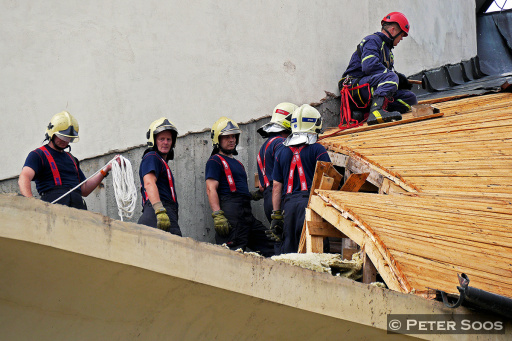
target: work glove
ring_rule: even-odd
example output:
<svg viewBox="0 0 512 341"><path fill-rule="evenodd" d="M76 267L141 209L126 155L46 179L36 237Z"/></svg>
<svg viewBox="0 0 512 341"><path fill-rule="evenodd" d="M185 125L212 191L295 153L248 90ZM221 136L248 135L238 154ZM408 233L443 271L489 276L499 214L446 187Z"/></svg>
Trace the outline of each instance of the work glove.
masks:
<svg viewBox="0 0 512 341"><path fill-rule="evenodd" d="M214 227L219 236L224 237L228 236L230 232L231 228L231 226L229 222L225 216L224 217L224 213L221 209L212 213L212 216L214 220Z"/></svg>
<svg viewBox="0 0 512 341"><path fill-rule="evenodd" d="M399 80L398 89L400 89L411 90L413 86L408 80L406 76L404 74L396 72L397 77L398 75Z"/></svg>
<svg viewBox="0 0 512 341"><path fill-rule="evenodd" d="M256 201L260 200L264 198L263 193L259 189L250 193L251 195L251 200Z"/></svg>
<svg viewBox="0 0 512 341"><path fill-rule="evenodd" d="M171 226L171 223L166 210L161 202L157 202L152 205L154 209L156 215L157 221L157 228L162 230L165 231L169 231Z"/></svg>
<svg viewBox="0 0 512 341"><path fill-rule="evenodd" d="M281 241L283 233L284 221L283 211L281 210L273 210L271 216L272 222L271 220L270 230L266 230L266 236L270 239L277 242Z"/></svg>

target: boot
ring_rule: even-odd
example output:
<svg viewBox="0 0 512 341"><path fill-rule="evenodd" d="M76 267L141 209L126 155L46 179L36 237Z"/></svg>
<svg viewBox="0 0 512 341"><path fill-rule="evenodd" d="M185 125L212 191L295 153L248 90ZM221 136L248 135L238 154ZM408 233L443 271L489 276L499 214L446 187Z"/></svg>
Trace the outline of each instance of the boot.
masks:
<svg viewBox="0 0 512 341"><path fill-rule="evenodd" d="M360 111L352 111L351 116L352 119L355 120L360 123L361 122L364 120L364 113Z"/></svg>
<svg viewBox="0 0 512 341"><path fill-rule="evenodd" d="M368 125L373 125L375 124L388 122L401 120L402 118L401 114L396 111L389 112L383 109L383 106L386 98L382 96L373 97L370 107L370 113L367 122Z"/></svg>

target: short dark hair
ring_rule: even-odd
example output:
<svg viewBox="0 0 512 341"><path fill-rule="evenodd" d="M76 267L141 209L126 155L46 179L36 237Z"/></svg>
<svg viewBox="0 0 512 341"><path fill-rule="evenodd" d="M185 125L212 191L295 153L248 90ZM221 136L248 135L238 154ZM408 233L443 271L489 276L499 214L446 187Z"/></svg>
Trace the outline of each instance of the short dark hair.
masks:
<svg viewBox="0 0 512 341"><path fill-rule="evenodd" d="M382 29L387 29L388 27L395 26L398 28L400 28L400 26L395 22L383 22L382 25Z"/></svg>

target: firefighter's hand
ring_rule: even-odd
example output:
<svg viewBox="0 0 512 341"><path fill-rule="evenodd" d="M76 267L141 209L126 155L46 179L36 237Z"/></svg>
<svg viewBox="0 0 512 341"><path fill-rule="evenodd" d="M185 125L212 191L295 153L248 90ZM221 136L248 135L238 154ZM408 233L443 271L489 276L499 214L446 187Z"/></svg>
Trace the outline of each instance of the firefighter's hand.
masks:
<svg viewBox="0 0 512 341"><path fill-rule="evenodd" d="M251 200L256 201L260 200L264 198L263 194L259 189L252 192L251 193Z"/></svg>
<svg viewBox="0 0 512 341"><path fill-rule="evenodd" d="M399 79L398 89L400 89L411 90L413 86L408 80L406 76L403 74L398 72L396 73Z"/></svg>
<svg viewBox="0 0 512 341"><path fill-rule="evenodd" d="M214 225L215 231L220 235L218 236L224 237L228 236L231 229L229 222L225 216L224 217L224 213L221 209L212 213L212 216L214 220Z"/></svg>
<svg viewBox="0 0 512 341"><path fill-rule="evenodd" d="M152 205L155 211L156 216L157 220L157 228L162 230L165 231L169 231L171 226L171 223L166 210L161 202L158 202Z"/></svg>
<svg viewBox="0 0 512 341"><path fill-rule="evenodd" d="M276 241L276 242L281 241L283 233L284 221L283 211L281 210L274 210L271 215L272 221L271 220L270 230L266 230L266 236L270 239Z"/></svg>

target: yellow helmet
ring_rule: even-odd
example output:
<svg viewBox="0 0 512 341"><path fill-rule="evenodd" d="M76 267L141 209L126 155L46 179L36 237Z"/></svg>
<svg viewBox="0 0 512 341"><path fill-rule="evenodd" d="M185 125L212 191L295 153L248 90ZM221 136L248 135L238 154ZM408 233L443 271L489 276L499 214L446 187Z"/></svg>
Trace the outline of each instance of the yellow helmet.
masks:
<svg viewBox="0 0 512 341"><path fill-rule="evenodd" d="M222 117L216 121L213 125L211 129L211 134L212 144L214 149L212 155L216 153L220 148L219 140L219 136L228 135L236 135L236 146L239 142L239 138L241 131L239 127L236 122L226 117ZM235 150L232 155L237 155L236 148L235 146Z"/></svg>
<svg viewBox="0 0 512 341"><path fill-rule="evenodd" d="M146 134L147 141L147 145L150 147L156 146L155 145L154 137L159 133L166 130L170 130L172 134L173 141L172 142L172 149L175 145L178 133L177 128L167 118L163 117L156 120L151 123L148 130Z"/></svg>
<svg viewBox="0 0 512 341"><path fill-rule="evenodd" d="M322 119L318 110L306 104L304 104L293 112L291 120L291 125L292 133L283 143L285 146L302 144L313 144L316 142L318 135L321 131L322 125Z"/></svg>
<svg viewBox="0 0 512 341"><path fill-rule="evenodd" d="M178 132L176 127L167 118L163 117L156 120L151 123L148 130L146 134L147 141L147 145L155 150L156 149L155 138L156 135L163 131L168 130L172 133L172 145L170 150L167 156L167 160L173 160L174 156L174 148L176 143ZM144 154L149 151L153 149L148 149Z"/></svg>
<svg viewBox="0 0 512 341"><path fill-rule="evenodd" d="M79 141L79 126L77 121L68 111L64 111L57 114L52 117L48 126L45 133L45 138L51 141L54 135L56 135L60 138L70 143Z"/></svg>
<svg viewBox="0 0 512 341"><path fill-rule="evenodd" d="M274 132L291 131L290 123L292 114L297 107L294 103L284 102L279 104L274 108L272 116L271 121L258 129L257 131L261 136L265 138L269 136L269 134Z"/></svg>

